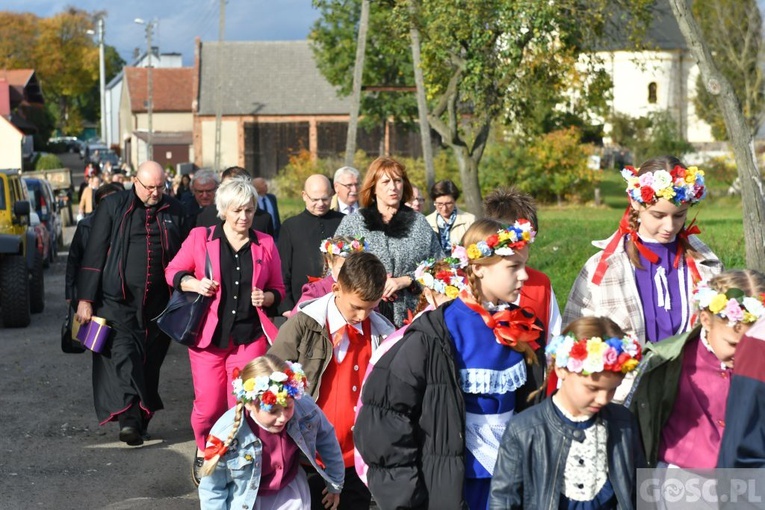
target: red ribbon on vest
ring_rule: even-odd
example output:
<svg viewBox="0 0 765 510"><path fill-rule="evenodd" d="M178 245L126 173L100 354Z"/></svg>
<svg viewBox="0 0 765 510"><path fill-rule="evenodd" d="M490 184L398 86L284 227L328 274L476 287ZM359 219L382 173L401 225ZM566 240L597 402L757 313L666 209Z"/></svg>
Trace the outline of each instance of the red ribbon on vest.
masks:
<svg viewBox="0 0 765 510"><path fill-rule="evenodd" d="M595 285L600 285L608 268L607 260L613 254L625 235L629 235L631 240L639 252L644 257L650 262L655 264L658 260L658 256L645 245L640 238L637 231L629 227L629 217L631 206L628 206L620 221L618 230L604 250L591 281ZM694 218L690 224L678 233L678 237L687 240L690 235L699 234L701 233L697 225L695 225L696 218ZM686 262L693 277L695 282L699 282L701 278L694 260L691 256L686 256ZM676 270L679 265L679 261L685 252L684 243L678 243L677 253L673 262L673 266Z"/></svg>
<svg viewBox="0 0 765 510"><path fill-rule="evenodd" d="M308 283L314 283L320 281L324 279L324 277L316 277L308 275L307 277L308 281Z"/></svg>
<svg viewBox="0 0 765 510"><path fill-rule="evenodd" d="M362 328L363 332L361 333L352 325L347 323L338 329L335 333L331 335L333 347L338 347L342 340L345 333L347 333L350 344L363 344L370 335L371 327L369 317L362 322ZM329 325L327 325L328 329L329 331Z"/></svg>
<svg viewBox="0 0 765 510"><path fill-rule="evenodd" d="M217 455L221 457L228 451L228 447L226 447L223 441L218 438L214 436L210 435L208 439L208 444L204 451L204 456L205 460L210 460Z"/></svg>
<svg viewBox="0 0 765 510"><path fill-rule="evenodd" d="M529 348L532 352L540 347L537 341L543 329L535 323L536 318L532 311L522 308L516 308L512 310L506 309L492 315L464 290L460 294L460 299L472 310L480 315L487 327L492 329L497 342L515 349L521 352L528 352Z"/></svg>

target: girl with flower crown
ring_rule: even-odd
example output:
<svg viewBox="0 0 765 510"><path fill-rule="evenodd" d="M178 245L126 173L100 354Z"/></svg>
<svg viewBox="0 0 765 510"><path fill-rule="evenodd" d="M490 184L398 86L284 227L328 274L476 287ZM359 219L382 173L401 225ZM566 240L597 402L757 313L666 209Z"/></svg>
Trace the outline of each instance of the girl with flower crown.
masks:
<svg viewBox="0 0 765 510"><path fill-rule="evenodd" d="M437 260L430 258L422 262L415 271L415 279L422 287L420 299L414 313L406 325L392 333L381 343L370 359L362 384L362 388L378 360L402 339L410 324L423 313L434 310L442 304L456 298L461 291L468 289L468 283L466 274L464 270L468 262L466 251L462 246L452 246L452 256ZM361 480L368 485L367 476L368 466L364 461L357 449L354 450L355 469ZM356 417L364 405L360 395L356 408Z"/></svg>
<svg viewBox="0 0 765 510"><path fill-rule="evenodd" d="M368 466L367 479L371 492L381 508L483 509L487 507L490 483L500 439L509 418L527 405L524 390L540 386L529 365L539 365L537 340L546 337L534 316L513 305L528 277L525 268L535 231L527 220L519 220L509 228L491 219L481 219L472 224L462 238L468 260L464 271L468 284L455 299L421 315L411 323L402 340L394 345L377 363L366 381L361 398L362 404L354 431L357 449ZM444 286L447 295L455 292Z"/></svg>
<svg viewBox="0 0 765 510"><path fill-rule="evenodd" d="M636 469L644 466L637 425L629 410L611 402L625 375L637 367L642 354L640 344L635 336L626 334L610 319L602 317L583 317L574 321L546 346L548 370L556 372L560 385L552 397L512 418L502 438L491 486L490 508L495 510L557 508L573 510L608 509L633 509L636 495Z"/></svg>
<svg viewBox="0 0 765 510"><path fill-rule="evenodd" d="M322 240L319 249L323 255L324 263L324 277L317 279L309 276L309 282L303 285L300 297L290 315L298 312L300 303L327 295L332 291L332 286L337 280L340 270L349 254L366 250L366 244L363 237L337 236Z"/></svg>
<svg viewBox="0 0 765 510"><path fill-rule="evenodd" d="M214 509L249 508L255 510L302 510L311 506L311 498L306 475L299 463L301 452L326 481L323 503L325 507L333 510L337 508L344 479L344 466L341 451L332 426L311 398L303 398L306 386L306 377L300 364L284 362L274 355L264 355L249 362L233 381L233 390L237 403L216 422L208 438L205 450L205 461L200 471L199 497L202 509ZM318 453L325 467L321 468L315 460Z"/></svg>
<svg viewBox="0 0 765 510"><path fill-rule="evenodd" d="M765 274L752 270L737 270L725 272L698 286L694 299L699 311L699 321L691 331L667 339L657 344L647 345L645 360L639 369L631 407L638 419L648 466L675 467L690 469L710 469L716 466L725 424L726 405L730 386L736 346L754 322L765 315Z"/></svg>
<svg viewBox="0 0 765 510"><path fill-rule="evenodd" d="M691 329L693 288L701 280L710 278L722 271L722 265L715 254L696 236L700 230L692 223L685 226L689 208L703 199L706 193L703 171L694 166L686 167L675 157L663 156L645 161L637 171L629 166L621 174L626 179L629 204L616 233L607 240L592 243L604 250L588 260L572 287L563 316L564 325L579 317L593 315L609 317L627 331L634 333L642 343L658 341Z"/></svg>

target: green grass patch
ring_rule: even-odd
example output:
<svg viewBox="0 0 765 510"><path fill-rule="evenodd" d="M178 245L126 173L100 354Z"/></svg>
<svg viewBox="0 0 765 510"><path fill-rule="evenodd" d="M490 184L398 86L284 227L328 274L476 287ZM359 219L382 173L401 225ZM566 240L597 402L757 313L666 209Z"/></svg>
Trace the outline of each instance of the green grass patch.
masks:
<svg viewBox="0 0 765 510"><path fill-rule="evenodd" d="M600 188L605 206L539 206L540 231L532 248L530 265L550 276L562 312L573 283L587 259L598 251L590 241L608 238L615 230L627 204L623 181L617 172L606 171ZM745 268L745 258L741 202L740 198L712 197L706 199L697 206L691 208L689 221L697 214L697 222L702 232L699 237L715 252L727 268Z"/></svg>

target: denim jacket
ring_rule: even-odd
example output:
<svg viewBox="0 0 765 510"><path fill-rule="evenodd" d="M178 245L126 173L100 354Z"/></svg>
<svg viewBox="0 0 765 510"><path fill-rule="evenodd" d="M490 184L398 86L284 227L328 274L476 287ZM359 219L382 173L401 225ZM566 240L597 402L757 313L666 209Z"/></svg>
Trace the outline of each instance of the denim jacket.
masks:
<svg viewBox="0 0 765 510"><path fill-rule="evenodd" d="M208 476L202 477L199 487L200 506L204 510L238 508L253 508L258 492L261 473L262 445L243 418L234 440L228 450L221 458L214 472ZM309 396L295 401L293 418L287 423L286 429L288 434L295 442L301 452L325 480L329 493L341 493L345 470L341 451L335 435L334 429L322 412ZM232 407L214 425L210 434L223 441L228 437L234 422L235 411ZM321 469L315 461L316 451L320 454L327 468Z"/></svg>

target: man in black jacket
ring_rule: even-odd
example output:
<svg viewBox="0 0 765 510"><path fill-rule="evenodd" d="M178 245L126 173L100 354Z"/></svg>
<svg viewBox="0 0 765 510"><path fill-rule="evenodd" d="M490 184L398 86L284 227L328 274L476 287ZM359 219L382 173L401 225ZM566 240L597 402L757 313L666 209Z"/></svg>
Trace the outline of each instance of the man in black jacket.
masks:
<svg viewBox="0 0 765 510"><path fill-rule="evenodd" d="M94 403L100 424L118 419L120 427L119 439L133 446L142 445L148 423L155 411L164 408L158 390L160 369L169 346L170 339L160 331L152 320L165 308L171 293L164 277L164 268L178 251L185 235L183 207L173 198L165 195L165 174L160 164L148 161L139 166L132 189L105 198L97 209L78 280L79 303L76 314L81 323L88 323L93 315L105 318L112 331L109 348L103 353L94 353L93 360Z"/></svg>

